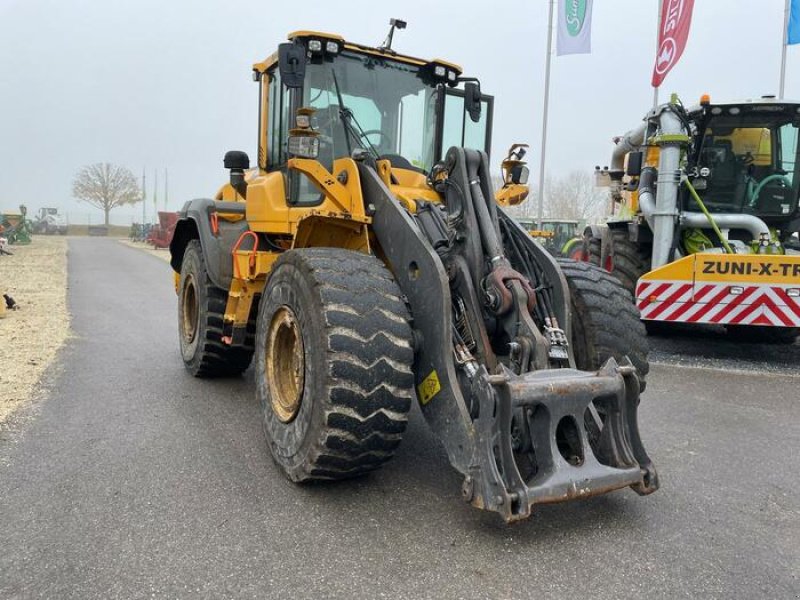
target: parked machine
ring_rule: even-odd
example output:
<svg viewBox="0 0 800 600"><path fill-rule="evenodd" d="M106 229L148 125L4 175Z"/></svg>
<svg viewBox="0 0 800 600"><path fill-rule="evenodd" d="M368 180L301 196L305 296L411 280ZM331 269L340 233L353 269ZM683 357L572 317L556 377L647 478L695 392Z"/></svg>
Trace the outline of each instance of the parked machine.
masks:
<svg viewBox="0 0 800 600"><path fill-rule="evenodd" d="M158 211L159 223L146 229L146 242L160 249L168 248L172 239L178 218L178 214L174 212L162 211Z"/></svg>
<svg viewBox="0 0 800 600"><path fill-rule="evenodd" d="M785 253L800 227L798 200L800 185L798 134L800 127L800 104L768 97L754 101L714 103L705 95L699 105L685 110L676 97L648 113L642 124L617 140L609 169L597 173L609 183L613 213L607 225L587 228L589 261L612 272L635 296L643 319L652 322L723 324L729 333L745 340L791 344L800 332L800 256Z"/></svg>
<svg viewBox="0 0 800 600"><path fill-rule="evenodd" d="M55 235L55 234L66 235L68 227L65 217L61 214L57 208L48 208L44 207L40 208L33 223L33 229L36 234Z"/></svg>
<svg viewBox="0 0 800 600"><path fill-rule="evenodd" d="M27 217L27 209L25 205L19 205L19 212L13 212L11 211L0 213L0 236L4 238L8 244L15 245L25 245L31 243L32 239L33 229L31 222Z"/></svg>
<svg viewBox="0 0 800 600"><path fill-rule="evenodd" d="M577 260L583 259L584 251L583 239L579 230L580 222L576 220L556 219L543 219L541 229L538 228L538 222L534 219L516 219L528 231L529 235L541 243L553 255L559 257L565 257Z"/></svg>
<svg viewBox="0 0 800 600"><path fill-rule="evenodd" d="M400 442L414 399L463 479L462 498L509 521L526 518L534 505L591 496L627 486L644 495L658 489L657 474L641 442L637 420L639 396L648 369L646 337L637 313L618 281L593 265L552 258L499 205L520 202L527 194L527 167L514 147L503 164L504 186L493 191L488 160L493 100L455 64L403 55L390 48L396 20L385 44L376 48L349 42L336 35L305 31L293 33L277 52L252 68L259 92L258 148L255 169L244 152L229 151L223 160L231 178L213 198L185 203L170 247L177 294L180 350L187 370L196 377L236 376L252 364L268 447L283 472L295 482L349 478L369 472L389 460Z"/></svg>

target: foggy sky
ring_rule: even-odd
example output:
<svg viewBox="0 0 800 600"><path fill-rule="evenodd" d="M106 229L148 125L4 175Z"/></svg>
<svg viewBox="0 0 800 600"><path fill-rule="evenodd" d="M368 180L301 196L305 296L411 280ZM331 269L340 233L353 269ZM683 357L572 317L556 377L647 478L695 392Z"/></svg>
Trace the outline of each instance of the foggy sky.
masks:
<svg viewBox="0 0 800 600"><path fill-rule="evenodd" d="M140 0L0 0L0 209L12 209L24 202L33 213L41 206L53 206L100 221L101 213L71 198L71 180L84 164L105 161L127 166L139 177L148 168L148 213L152 215L153 169L159 168L159 209L163 209L163 168L169 168L169 209L176 210L187 199L212 196L228 176L222 167L222 155L229 149L246 150L254 163L256 139L257 89L251 78L251 65L272 53L288 32L303 28L335 32L353 41L377 46L385 36L390 16L408 20L408 28L395 34L394 49L425 58L441 58L463 65L465 74L480 77L483 91L496 96L492 163L498 165L511 142L531 143L531 172L538 177L548 1L494 2L409 0L380 3L369 0L342 0L334 5L327 2ZM636 126L652 103L651 74L655 49L657 0L594 0L592 55L553 57L547 158L549 174L558 175L608 164L612 137ZM696 0L691 33L684 56L661 88L661 100L678 91L686 104L694 104L704 91L721 100L755 97L778 92L784 0ZM786 98L800 98L800 46L789 46ZM127 223L142 211L140 206L112 211L112 222Z"/></svg>

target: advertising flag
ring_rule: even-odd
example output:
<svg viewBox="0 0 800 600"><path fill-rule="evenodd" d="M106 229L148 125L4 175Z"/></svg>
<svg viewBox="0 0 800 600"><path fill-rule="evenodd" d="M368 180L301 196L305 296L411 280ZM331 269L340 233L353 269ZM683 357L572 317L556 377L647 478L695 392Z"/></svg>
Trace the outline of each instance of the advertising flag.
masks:
<svg viewBox="0 0 800 600"><path fill-rule="evenodd" d="M791 45L800 43L800 0L791 0L790 13L787 34L787 44Z"/></svg>
<svg viewBox="0 0 800 600"><path fill-rule="evenodd" d="M591 53L591 26L592 0L558 0L557 33L557 55L578 54Z"/></svg>
<svg viewBox="0 0 800 600"><path fill-rule="evenodd" d="M692 15L694 0L663 0L663 4L659 31L658 48L652 78L652 87L659 87L667 75L679 60L685 48L689 33Z"/></svg>

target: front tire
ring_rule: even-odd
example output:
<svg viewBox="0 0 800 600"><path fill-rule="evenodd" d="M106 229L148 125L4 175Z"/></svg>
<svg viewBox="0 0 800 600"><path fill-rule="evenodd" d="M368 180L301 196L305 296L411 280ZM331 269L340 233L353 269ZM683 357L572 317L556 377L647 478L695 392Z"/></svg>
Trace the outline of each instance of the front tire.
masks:
<svg viewBox="0 0 800 600"><path fill-rule="evenodd" d="M599 369L610 357L619 362L627 356L636 368L642 392L646 386L646 377L649 371L647 334L631 295L616 278L597 266L567 259L558 259L559 264L567 281L571 297L572 321L572 341L577 368L592 371Z"/></svg>
<svg viewBox="0 0 800 600"><path fill-rule="evenodd" d="M286 251L276 262L262 297L257 323L255 376L266 438L273 458L292 482L351 478L378 468L392 457L401 440L414 392L412 336L407 308L400 290L386 267L374 256L340 249L321 248Z"/></svg>
<svg viewBox="0 0 800 600"><path fill-rule="evenodd" d="M612 246L604 264L601 265L602 244L599 238L590 238L588 245L588 262L601 267L617 278L631 295L635 295L635 289L639 278L650 270L651 260L650 256L641 249L639 245L630 240L627 231L618 229L609 229L609 242Z"/></svg>

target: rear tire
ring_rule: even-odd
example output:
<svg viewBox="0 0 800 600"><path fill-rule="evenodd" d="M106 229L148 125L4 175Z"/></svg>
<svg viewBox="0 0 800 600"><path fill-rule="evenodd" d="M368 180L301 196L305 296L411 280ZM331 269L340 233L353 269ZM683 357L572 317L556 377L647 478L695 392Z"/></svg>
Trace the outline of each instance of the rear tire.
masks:
<svg viewBox="0 0 800 600"><path fill-rule="evenodd" d="M629 239L627 231L616 229L609 229L609 242L613 247L605 264L601 266L601 240L597 238L590 238L588 245L589 263L602 267L619 280L631 295L635 295L635 289L639 278L650 270L651 257L636 244Z"/></svg>
<svg viewBox="0 0 800 600"><path fill-rule="evenodd" d="M627 356L636 368L642 392L646 386L646 377L649 371L648 353L649 347L645 329L632 297L619 280L597 266L567 259L559 259L558 262L567 281L571 297L572 321L572 341L576 363L579 369L591 371L599 369L610 357L619 362Z"/></svg>
<svg viewBox="0 0 800 600"><path fill-rule="evenodd" d="M253 357L252 342L255 321L248 325L248 347L233 347L222 342L224 312L227 301L227 292L213 285L208 275L199 239L188 242L183 258L179 284L179 301L178 316L180 348L185 367L194 377L227 377L239 375L247 369Z"/></svg>
<svg viewBox="0 0 800 600"><path fill-rule="evenodd" d="M748 343L779 344L793 344L797 339L800 334L800 328L765 326L743 325L729 325L725 327L729 336L737 341Z"/></svg>
<svg viewBox="0 0 800 600"><path fill-rule="evenodd" d="M350 478L374 470L390 459L401 441L414 393L412 337L407 307L390 272L373 256L340 249L318 248L286 251L275 264L262 297L257 326L255 376L267 442L274 459L292 482Z"/></svg>

